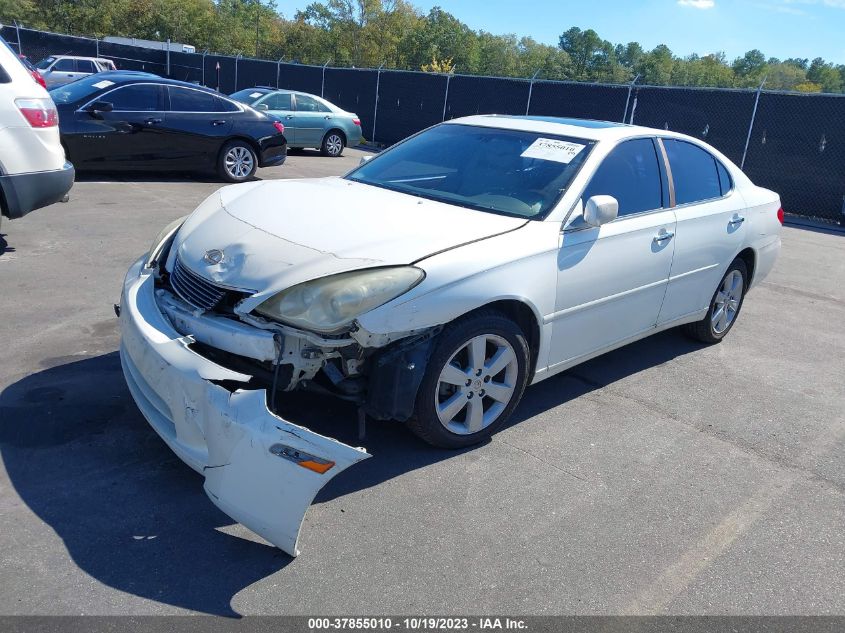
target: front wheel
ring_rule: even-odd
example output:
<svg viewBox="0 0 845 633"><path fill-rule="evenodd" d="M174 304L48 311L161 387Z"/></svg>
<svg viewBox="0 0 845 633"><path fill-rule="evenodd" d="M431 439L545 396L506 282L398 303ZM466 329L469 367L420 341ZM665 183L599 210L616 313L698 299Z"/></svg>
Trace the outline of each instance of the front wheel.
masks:
<svg viewBox="0 0 845 633"><path fill-rule="evenodd" d="M344 148L344 140L341 134L336 131L330 131L324 139L321 148L321 152L324 156L335 157L341 156Z"/></svg>
<svg viewBox="0 0 845 633"><path fill-rule="evenodd" d="M728 333L738 318L741 309L748 283L748 273L746 263L741 259L737 257L728 268L713 296L707 313L701 321L686 325L686 332L693 338L703 342L712 344L720 342Z"/></svg>
<svg viewBox="0 0 845 633"><path fill-rule="evenodd" d="M430 444L445 448L459 448L476 444L488 438L505 424L520 400L526 386L529 362L529 350L525 336L516 324L497 312L485 312L458 321L446 328L440 336L429 362L417 396L415 415L407 424L411 431Z"/></svg>
<svg viewBox="0 0 845 633"><path fill-rule="evenodd" d="M240 183L251 179L257 170L257 157L252 147L244 141L236 140L228 142L222 149L218 159L218 173L223 180L233 183Z"/></svg>

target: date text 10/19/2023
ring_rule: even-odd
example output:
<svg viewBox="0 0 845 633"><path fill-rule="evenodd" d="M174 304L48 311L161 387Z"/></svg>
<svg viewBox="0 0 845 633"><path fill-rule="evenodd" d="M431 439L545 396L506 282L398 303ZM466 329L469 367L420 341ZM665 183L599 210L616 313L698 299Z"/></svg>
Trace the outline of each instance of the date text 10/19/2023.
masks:
<svg viewBox="0 0 845 633"><path fill-rule="evenodd" d="M527 630L527 623L523 620L518 618L498 617L420 617L391 618L387 617L342 617L308 618L308 630L414 630L430 631L449 630Z"/></svg>

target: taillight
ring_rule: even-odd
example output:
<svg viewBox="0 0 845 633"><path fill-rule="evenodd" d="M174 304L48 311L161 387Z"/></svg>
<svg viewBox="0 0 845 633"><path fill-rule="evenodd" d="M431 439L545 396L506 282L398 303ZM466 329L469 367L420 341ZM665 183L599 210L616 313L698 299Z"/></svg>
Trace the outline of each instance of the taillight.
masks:
<svg viewBox="0 0 845 633"><path fill-rule="evenodd" d="M58 125L58 113L52 100L48 98L46 99L18 99L14 102L31 127L38 128L46 128Z"/></svg>
<svg viewBox="0 0 845 633"><path fill-rule="evenodd" d="M359 118L353 118L353 124L360 127L361 126L361 122Z"/></svg>
<svg viewBox="0 0 845 633"><path fill-rule="evenodd" d="M283 124L282 123L278 121L274 121L273 124L275 128L279 133L283 134L285 130L285 128Z"/></svg>
<svg viewBox="0 0 845 633"><path fill-rule="evenodd" d="M31 70L31 74L34 80L45 89L47 88L46 83L42 75L36 70Z"/></svg>
<svg viewBox="0 0 845 633"><path fill-rule="evenodd" d="M784 223L784 211L782 207L780 207L777 212L777 218L781 225L785 224Z"/></svg>

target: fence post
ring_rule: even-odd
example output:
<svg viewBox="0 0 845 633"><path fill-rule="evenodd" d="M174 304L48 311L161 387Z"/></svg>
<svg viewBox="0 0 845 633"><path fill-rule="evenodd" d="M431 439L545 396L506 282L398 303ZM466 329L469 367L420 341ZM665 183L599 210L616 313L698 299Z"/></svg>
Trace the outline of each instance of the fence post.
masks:
<svg viewBox="0 0 845 633"><path fill-rule="evenodd" d="M280 65L285 57L281 57L277 62L277 77L276 86L277 90L279 88L280 80Z"/></svg>
<svg viewBox="0 0 845 633"><path fill-rule="evenodd" d="M623 124L625 121L625 116L627 115L628 107L633 87L641 75L637 74L634 79L629 86L629 88L626 100L625 109L623 113L622 122Z"/></svg>
<svg viewBox="0 0 845 633"><path fill-rule="evenodd" d="M95 38L96 55L94 55L98 58L100 57L99 50L99 38Z"/></svg>
<svg viewBox="0 0 845 633"><path fill-rule="evenodd" d="M325 71L328 64L331 60L327 60L323 66L322 69L321 96L320 94L321 98L324 98L324 93L325 75Z"/></svg>
<svg viewBox="0 0 845 633"><path fill-rule="evenodd" d="M23 55L22 45L21 41L20 32L20 26L16 19L14 20L15 30L16 28L16 33L18 48L18 54Z"/></svg>
<svg viewBox="0 0 845 633"><path fill-rule="evenodd" d="M765 75L757 91L754 104L746 141L741 162L740 169L744 171L744 165L751 138L757 110L761 93L766 81L767 77Z"/></svg>
<svg viewBox="0 0 845 633"><path fill-rule="evenodd" d="M238 92L238 64L240 57L241 59L241 55L239 52L235 59L235 66L234 79L235 83L234 90Z"/></svg>
<svg viewBox="0 0 845 633"><path fill-rule="evenodd" d="M202 58L202 76L201 74L202 80L201 82L204 87L206 85L205 78L205 59L208 52L208 48L203 51Z"/></svg>
<svg viewBox="0 0 845 633"><path fill-rule="evenodd" d="M454 73L455 68L453 67L447 75L447 80L444 98L443 110L442 117L442 121L445 121L448 99L449 87L451 78Z"/></svg>
<svg viewBox="0 0 845 633"><path fill-rule="evenodd" d="M171 47L170 42L171 42L170 38L167 38L166 43L167 48L166 55L166 73L169 78L171 74L170 55L170 51Z"/></svg>
<svg viewBox="0 0 845 633"><path fill-rule="evenodd" d="M538 69L532 77L530 81L529 90L526 108L525 115L528 116L529 114L531 100L533 89L533 85L535 80L541 69Z"/></svg>
<svg viewBox="0 0 845 633"><path fill-rule="evenodd" d="M384 64L382 63L377 70L377 79L375 100L374 113L372 136L373 136L372 140L375 144L376 140L376 134L375 136L377 117L379 97L380 79L380 75L382 68Z"/></svg>

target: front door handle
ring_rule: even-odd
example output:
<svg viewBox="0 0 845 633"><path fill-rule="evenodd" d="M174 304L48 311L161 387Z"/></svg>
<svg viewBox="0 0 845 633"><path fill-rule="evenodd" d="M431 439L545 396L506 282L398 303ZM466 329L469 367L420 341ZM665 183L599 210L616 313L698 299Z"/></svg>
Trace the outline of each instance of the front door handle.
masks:
<svg viewBox="0 0 845 633"><path fill-rule="evenodd" d="M227 122L224 120L214 120L210 123L214 126L217 126L225 124Z"/></svg>
<svg viewBox="0 0 845 633"><path fill-rule="evenodd" d="M745 221L745 217L737 215L729 221L729 225L734 226L740 225L741 224Z"/></svg>
<svg viewBox="0 0 845 633"><path fill-rule="evenodd" d="M285 119L289 120L294 118L293 115L286 115Z"/></svg>
<svg viewBox="0 0 845 633"><path fill-rule="evenodd" d="M144 123L148 125L153 125L158 124L162 122L162 118L147 118L149 119L145 119Z"/></svg>
<svg viewBox="0 0 845 633"><path fill-rule="evenodd" d="M659 244L673 237L675 233L671 231L667 231L662 229L653 239L654 242Z"/></svg>
<svg viewBox="0 0 845 633"><path fill-rule="evenodd" d="M327 120L332 118L331 115L325 115L325 117L323 118L327 119Z"/></svg>

